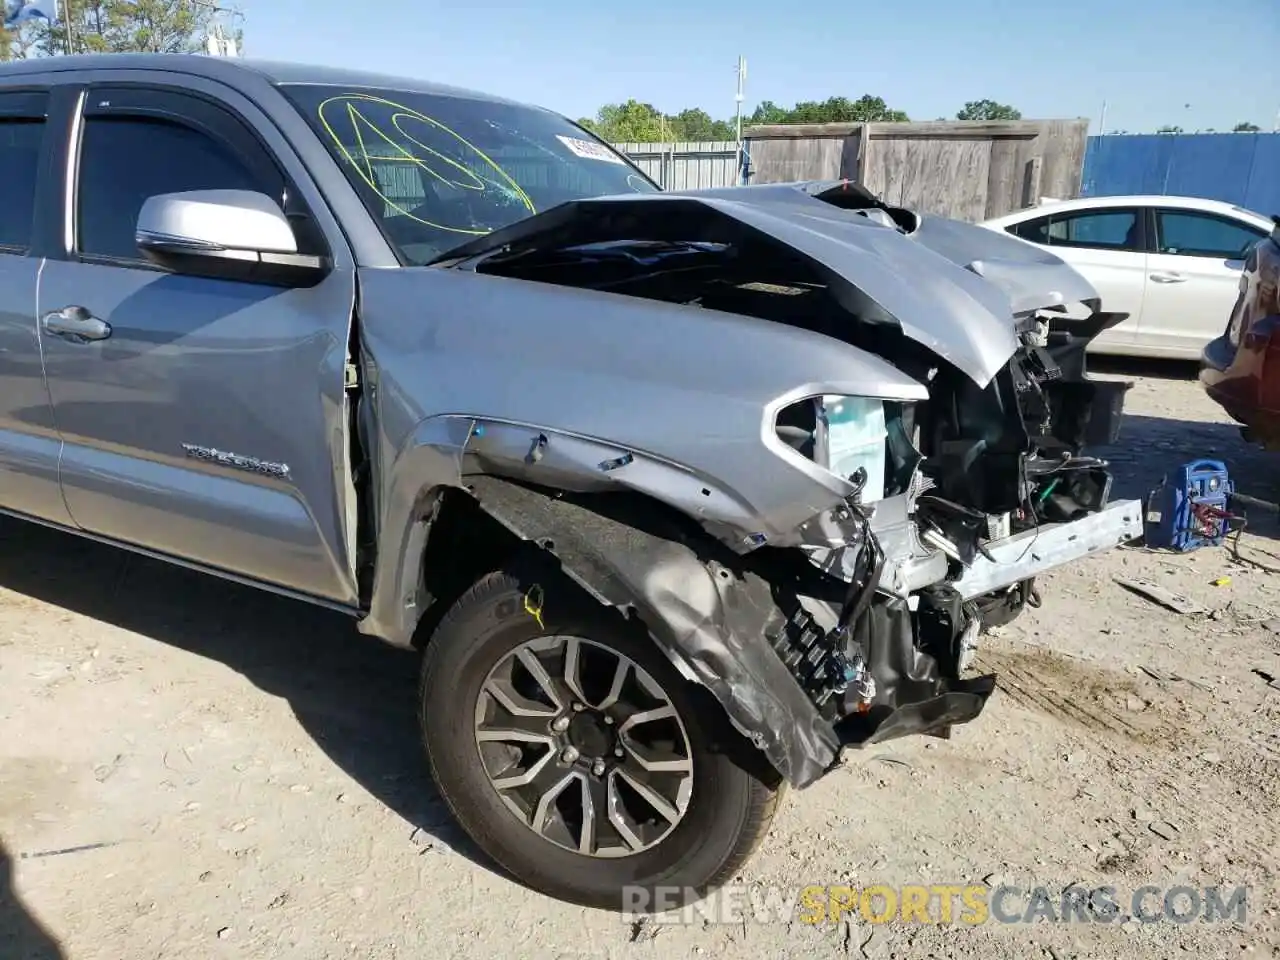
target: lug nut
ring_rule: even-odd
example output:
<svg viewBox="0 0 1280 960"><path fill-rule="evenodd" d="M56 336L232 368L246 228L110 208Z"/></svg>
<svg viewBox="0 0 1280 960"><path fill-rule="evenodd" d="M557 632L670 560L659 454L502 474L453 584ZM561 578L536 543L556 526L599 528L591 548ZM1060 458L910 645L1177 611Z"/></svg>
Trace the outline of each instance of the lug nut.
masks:
<svg viewBox="0 0 1280 960"><path fill-rule="evenodd" d="M609 715L605 715L604 720L604 724L612 726L615 722L613 717Z"/></svg>
<svg viewBox="0 0 1280 960"><path fill-rule="evenodd" d="M556 732L564 732L568 727L570 722L568 716L560 716L553 721L551 725L552 730Z"/></svg>
<svg viewBox="0 0 1280 960"><path fill-rule="evenodd" d="M592 774L598 777L603 775L605 771L605 763L601 758L594 761L591 770Z"/></svg>
<svg viewBox="0 0 1280 960"><path fill-rule="evenodd" d="M577 702L573 702L571 707L574 712L582 712L586 707L582 704Z"/></svg>
<svg viewBox="0 0 1280 960"><path fill-rule="evenodd" d="M565 748L561 754L561 760L565 763L574 763L579 759L580 753L574 746L569 746Z"/></svg>
<svg viewBox="0 0 1280 960"><path fill-rule="evenodd" d="M614 752L615 756L621 758L625 756L625 752L623 748L619 746L615 748Z"/></svg>

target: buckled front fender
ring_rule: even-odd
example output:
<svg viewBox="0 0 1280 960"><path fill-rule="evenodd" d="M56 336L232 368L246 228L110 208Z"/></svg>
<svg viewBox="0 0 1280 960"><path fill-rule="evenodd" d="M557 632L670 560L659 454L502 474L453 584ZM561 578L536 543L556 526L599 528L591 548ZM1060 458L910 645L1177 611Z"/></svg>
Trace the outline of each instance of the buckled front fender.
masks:
<svg viewBox="0 0 1280 960"><path fill-rule="evenodd" d="M704 686L719 701L733 725L756 746L791 785L800 789L816 780L838 760L839 740L831 723L823 718L765 639L780 630L787 618L774 599L771 585L753 573L741 576L686 543L583 506L566 497L487 476L467 479L468 488L483 509L518 537L538 544L556 557L565 572L601 603L639 615L656 643L686 676Z"/></svg>

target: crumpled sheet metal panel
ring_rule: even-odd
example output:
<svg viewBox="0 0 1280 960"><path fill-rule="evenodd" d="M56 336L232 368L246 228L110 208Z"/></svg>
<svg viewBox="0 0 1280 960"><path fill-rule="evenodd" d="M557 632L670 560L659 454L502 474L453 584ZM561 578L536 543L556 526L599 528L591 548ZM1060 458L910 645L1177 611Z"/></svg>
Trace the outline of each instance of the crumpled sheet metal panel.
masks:
<svg viewBox="0 0 1280 960"><path fill-rule="evenodd" d="M937 612L941 618L932 618L934 634L931 638L918 631L930 629L917 621L904 598L882 596L868 608L854 630L866 650L868 667L877 684L876 695L866 713L851 713L835 727L843 744L865 747L911 735L944 731L952 725L969 722L980 714L997 683L994 674L963 679L947 674L937 656L951 660L937 645L951 646L956 636L955 625L960 616L958 596L935 596L927 592L920 595L923 614Z"/></svg>
<svg viewBox="0 0 1280 960"><path fill-rule="evenodd" d="M491 476L467 478L466 483L483 508L521 538L540 543L547 541L567 572L600 600L623 610L633 606L660 647L686 664L701 683L717 698L736 727L745 732L791 785L802 789L823 775L838 759L839 744L832 726L822 718L764 638L785 618L772 599L770 585L751 574L741 581L728 571L703 561L690 547L640 529L570 501Z"/></svg>
<svg viewBox="0 0 1280 960"><path fill-rule="evenodd" d="M503 228L449 252L449 258L469 256L506 246L536 243L542 246L577 245L632 239L743 243L760 242L789 249L821 270L837 299L855 315L893 322L908 336L949 361L984 387L1016 351L1017 341L1011 320L1011 301L1002 289L911 238L817 199L800 190L755 191L735 189L678 194L640 194L571 201Z"/></svg>
<svg viewBox="0 0 1280 960"><path fill-rule="evenodd" d="M422 434L431 443L445 430L429 423L447 417L479 425L516 424L555 437L574 437L646 456L712 481L752 514L741 534L763 534L776 545L812 516L841 502L853 491L852 485L792 450L767 427L774 409L809 395L840 394L907 400L927 398L927 388L876 355L818 334L744 316L593 291L437 269L362 272L360 304L365 361L377 365L368 392L376 415L379 500L385 504L402 497L389 485L405 478L411 487L402 496L413 499L425 485L457 482L457 472L406 478L399 465ZM600 482L618 478L593 466L589 473Z"/></svg>

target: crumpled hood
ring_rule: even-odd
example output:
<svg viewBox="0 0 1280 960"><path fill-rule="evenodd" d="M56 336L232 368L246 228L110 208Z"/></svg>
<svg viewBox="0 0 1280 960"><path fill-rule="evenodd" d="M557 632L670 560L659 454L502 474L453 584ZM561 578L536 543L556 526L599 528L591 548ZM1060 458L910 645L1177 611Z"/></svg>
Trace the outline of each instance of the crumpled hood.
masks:
<svg viewBox="0 0 1280 960"><path fill-rule="evenodd" d="M961 266L971 270L1002 289L1009 298L1014 313L1023 313L1098 299L1098 292L1083 275L1053 253L1009 235L973 224L946 218L923 216L913 239Z"/></svg>
<svg viewBox="0 0 1280 960"><path fill-rule="evenodd" d="M1018 346L1013 314L1097 296L1079 274L1057 258L1023 242L972 225L942 218L915 218L916 229L909 235L823 197L848 189L876 205L876 201L855 185L809 182L605 197L568 202L455 248L439 260L452 261L500 249L572 246L629 239L733 243L745 228L806 256L824 276L840 303L864 321L892 323L984 387L1008 361Z"/></svg>
<svg viewBox="0 0 1280 960"><path fill-rule="evenodd" d="M857 212L890 211L889 219L902 217L910 222L905 228L911 238L955 264L979 275L1002 290L1009 299L1010 311L1019 314L1097 299L1097 291L1084 276L1052 252L1005 233L955 219L921 214L884 204L864 188L849 181L803 181L792 183L684 192L678 195L744 197L749 192L786 194L797 192L854 214L861 221L868 219Z"/></svg>

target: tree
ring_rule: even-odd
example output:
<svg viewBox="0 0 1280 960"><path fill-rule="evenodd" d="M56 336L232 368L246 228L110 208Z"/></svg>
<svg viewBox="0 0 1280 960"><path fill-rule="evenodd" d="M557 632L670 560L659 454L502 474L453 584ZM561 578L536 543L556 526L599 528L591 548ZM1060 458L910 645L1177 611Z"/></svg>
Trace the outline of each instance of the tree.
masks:
<svg viewBox="0 0 1280 960"><path fill-rule="evenodd" d="M667 118L650 104L631 99L621 104L609 104L598 109L595 119L583 124L602 138L610 142L658 142L666 140L669 132Z"/></svg>
<svg viewBox="0 0 1280 960"><path fill-rule="evenodd" d="M60 21L52 26L42 20L31 21L14 33L0 32L0 59L88 52L133 52L188 53L202 51L205 37L218 15L213 4L196 0L63 0L59 3ZM240 31L233 31L232 38L240 45Z"/></svg>
<svg viewBox="0 0 1280 960"><path fill-rule="evenodd" d="M35 42L37 35L40 31L39 21L31 21L16 30L10 31L0 27L0 62L26 59L36 53Z"/></svg>
<svg viewBox="0 0 1280 960"><path fill-rule="evenodd" d="M736 139L736 130L733 124L726 121L716 120L700 108L688 108L668 118L670 128L675 139L682 141L720 141Z"/></svg>
<svg viewBox="0 0 1280 960"><path fill-rule="evenodd" d="M770 100L764 100L758 104L751 114L744 118L744 124L757 125L774 124L787 122L789 111Z"/></svg>
<svg viewBox="0 0 1280 960"><path fill-rule="evenodd" d="M32 45L32 30L7 31L0 27L0 62L24 59L29 55Z"/></svg>
<svg viewBox="0 0 1280 960"><path fill-rule="evenodd" d="M756 125L790 123L874 122L879 121L905 121L909 119L905 112L889 108L883 98L865 94L853 102L845 97L831 97L824 101L801 101L789 109L768 100L762 101L744 120L744 124Z"/></svg>
<svg viewBox="0 0 1280 960"><path fill-rule="evenodd" d="M1233 128L1233 132L1258 132L1261 128L1257 125L1248 121L1244 121L1236 124Z"/></svg>
<svg viewBox="0 0 1280 960"><path fill-rule="evenodd" d="M1023 119L1021 112L1014 107L988 99L966 102L964 106L956 115L956 120L967 121L1010 121Z"/></svg>
<svg viewBox="0 0 1280 960"><path fill-rule="evenodd" d="M632 99L620 104L608 104L600 108L594 118L582 118L577 122L607 141L615 142L722 141L736 139L736 131L733 122L713 119L706 111L698 108L688 108L673 115L664 114L651 104Z"/></svg>
<svg viewBox="0 0 1280 960"><path fill-rule="evenodd" d="M1165 125L1158 128L1156 132L1158 134L1179 134L1183 132L1183 128L1176 125Z"/></svg>
<svg viewBox="0 0 1280 960"><path fill-rule="evenodd" d="M632 99L620 104L607 104L599 109L594 118L581 118L578 123L609 142L718 141L736 139L736 123L732 120L717 120L701 108L687 108L673 115L663 114L652 105ZM767 100L759 103L751 113L742 117L744 126L777 123L819 123L842 122L905 121L909 119L905 112L889 108L883 99L866 94L854 101L844 97L831 97L824 101L799 102L789 109Z"/></svg>
<svg viewBox="0 0 1280 960"><path fill-rule="evenodd" d="M905 112L889 108L883 98L864 94L854 102L843 96L831 97L824 101L805 101L797 103L780 121L776 120L771 122L799 123L902 122L909 120Z"/></svg>

